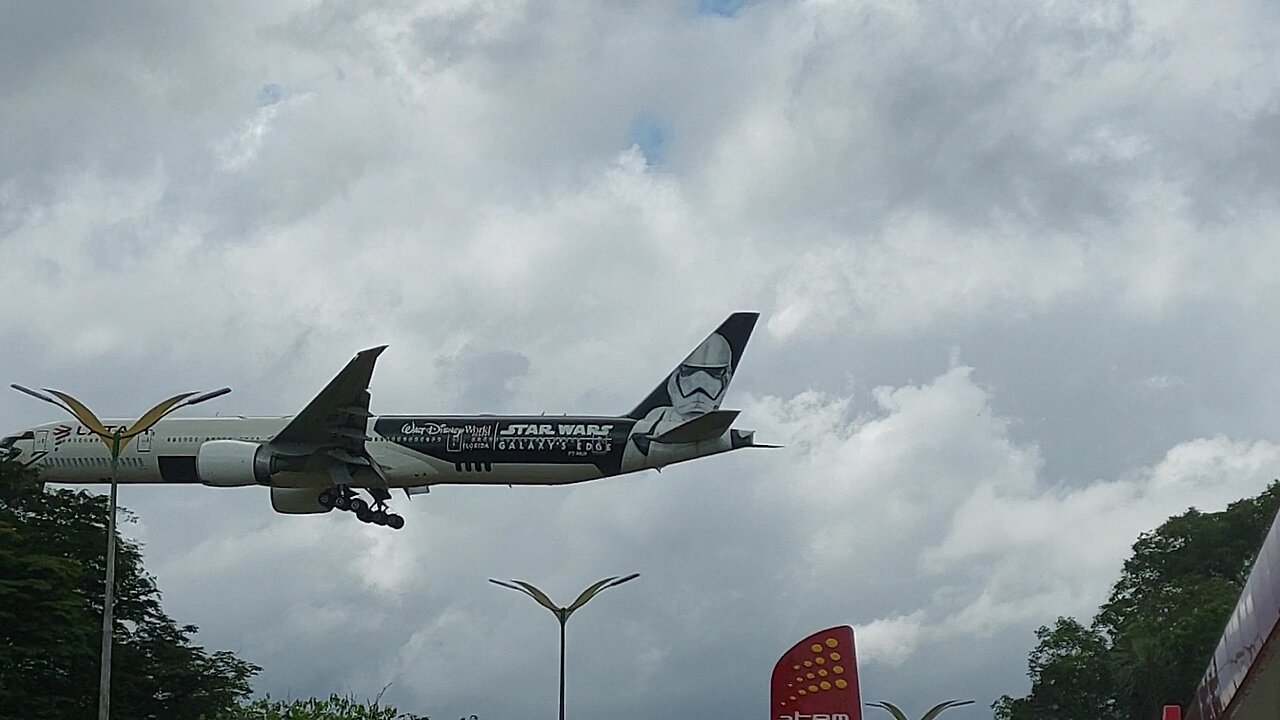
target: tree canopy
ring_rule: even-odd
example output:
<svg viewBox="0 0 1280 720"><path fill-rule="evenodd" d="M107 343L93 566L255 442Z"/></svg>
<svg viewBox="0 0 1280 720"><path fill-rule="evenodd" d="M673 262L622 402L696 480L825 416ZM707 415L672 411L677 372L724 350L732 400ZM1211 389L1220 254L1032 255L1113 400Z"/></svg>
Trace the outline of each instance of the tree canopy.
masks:
<svg viewBox="0 0 1280 720"><path fill-rule="evenodd" d="M368 702L359 702L352 698L335 694L326 699L312 698L289 701L274 701L269 698L261 698L249 703L243 703L219 716L216 720L430 720L425 716L399 712L397 708L380 704L378 699ZM477 720L474 715L469 720Z"/></svg>
<svg viewBox="0 0 1280 720"><path fill-rule="evenodd" d="M35 471L0 460L0 720L66 720L96 717L99 681L108 505L107 497L68 489L44 490ZM250 680L261 668L226 651L211 652L191 642L196 626L180 625L162 611L157 583L144 571L140 546L117 535L111 716L126 720L429 720L379 703L337 696L279 701L249 698Z"/></svg>
<svg viewBox="0 0 1280 720"><path fill-rule="evenodd" d="M1029 657L1030 694L1020 698L1003 697L993 705L997 720L1142 720L1158 718L1163 704L1188 702L1203 673L1280 504L1280 482L1275 482L1257 497L1241 500L1216 513L1203 513L1193 508L1139 537L1106 603L1102 605L1088 627L1073 618L1059 617L1052 627L1042 626L1036 633L1038 644Z"/></svg>
<svg viewBox="0 0 1280 720"><path fill-rule="evenodd" d="M8 462L0 462L0 717L33 720L93 717L96 713L99 680L108 504L105 496L63 489L44 492L35 473ZM209 652L189 640L197 628L178 624L160 609L160 594L152 577L144 572L139 545L117 536L111 715L120 718L210 718L249 694L249 680L260 668L227 652Z"/></svg>

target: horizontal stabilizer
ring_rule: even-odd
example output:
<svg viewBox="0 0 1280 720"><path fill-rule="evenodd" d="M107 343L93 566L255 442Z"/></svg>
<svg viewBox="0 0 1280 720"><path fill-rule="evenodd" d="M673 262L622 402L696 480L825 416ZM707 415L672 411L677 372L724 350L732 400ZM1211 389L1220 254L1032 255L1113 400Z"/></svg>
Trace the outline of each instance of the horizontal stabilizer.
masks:
<svg viewBox="0 0 1280 720"><path fill-rule="evenodd" d="M690 443L714 439L723 435L730 427L739 414L738 410L715 410L697 417L671 429L654 438L654 441L662 443Z"/></svg>

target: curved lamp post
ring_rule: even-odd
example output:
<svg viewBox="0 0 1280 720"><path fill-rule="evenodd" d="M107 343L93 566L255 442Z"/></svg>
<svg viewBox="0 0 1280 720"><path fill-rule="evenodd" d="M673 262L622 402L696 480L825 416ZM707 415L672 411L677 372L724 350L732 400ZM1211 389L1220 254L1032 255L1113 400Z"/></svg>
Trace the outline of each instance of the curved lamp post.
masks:
<svg viewBox="0 0 1280 720"><path fill-rule="evenodd" d="M920 720L933 720L944 711L952 708L972 704L976 701L970 700L950 700L938 704L925 713ZM875 707L884 709L894 716L895 720L909 720L904 712L896 706L891 703L882 701L877 703L866 703L870 707Z"/></svg>
<svg viewBox="0 0 1280 720"><path fill-rule="evenodd" d="M497 585L518 591L530 597L553 613L560 623L560 658L559 715L560 720L565 720L565 627L570 616L603 590L617 586L639 577L638 572L624 577L613 576L599 581L585 589L573 603L565 607L558 606L543 592L529 583L513 579L510 583L492 579L488 581Z"/></svg>
<svg viewBox="0 0 1280 720"><path fill-rule="evenodd" d="M111 475L107 538L106 570L98 720L108 720L109 716L115 561L115 528L117 496L118 459L132 439L148 431L163 418L177 409L205 402L231 392L229 387L205 393L189 392L176 395L154 406L128 427L118 426L109 430L90 409L73 397L61 391L46 389L42 393L13 383L12 388L27 395L56 406L71 415L106 444L111 454Z"/></svg>

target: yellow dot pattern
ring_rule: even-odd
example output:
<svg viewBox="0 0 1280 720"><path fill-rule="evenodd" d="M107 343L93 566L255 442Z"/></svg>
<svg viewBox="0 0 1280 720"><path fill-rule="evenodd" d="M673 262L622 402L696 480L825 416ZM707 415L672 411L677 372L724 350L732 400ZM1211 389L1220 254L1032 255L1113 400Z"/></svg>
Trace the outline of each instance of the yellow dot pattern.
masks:
<svg viewBox="0 0 1280 720"><path fill-rule="evenodd" d="M787 687L793 689L795 694L788 697L793 702L803 697L833 690L846 690L850 685L849 681L841 677L827 679L833 674L837 676L845 674L844 666L838 663L844 658L838 650L840 641L833 637L828 637L813 643L807 648L813 655L792 665L792 669L800 672L793 683L789 683Z"/></svg>

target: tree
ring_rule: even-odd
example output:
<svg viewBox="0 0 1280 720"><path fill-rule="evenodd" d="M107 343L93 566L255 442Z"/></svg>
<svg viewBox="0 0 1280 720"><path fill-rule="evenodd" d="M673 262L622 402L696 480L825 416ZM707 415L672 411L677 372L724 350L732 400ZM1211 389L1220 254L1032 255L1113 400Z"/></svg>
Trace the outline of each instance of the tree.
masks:
<svg viewBox="0 0 1280 720"><path fill-rule="evenodd" d="M105 497L63 489L45 492L35 471L0 461L0 719L47 720L93 717L97 703L108 504ZM260 669L226 652L209 653L189 641L196 627L180 626L162 612L155 580L143 571L139 544L117 537L112 702L114 718L212 718L249 694L248 680Z"/></svg>
<svg viewBox="0 0 1280 720"><path fill-rule="evenodd" d="M97 707L108 503L105 497L64 489L45 491L36 470L0 460L0 720L57 720L94 717ZM365 704L339 695L282 702L265 698L249 700L249 680L261 669L227 652L210 652L190 642L197 627L178 624L163 612L155 580L144 572L140 545L117 536L112 697L112 717L127 720L429 720L373 701Z"/></svg>
<svg viewBox="0 0 1280 720"><path fill-rule="evenodd" d="M1203 513L1193 508L1139 537L1120 577L1088 629L1072 618L1060 618L1054 628L1041 627L1037 632L1039 643L1028 660L1033 690L1023 698L1003 697L992 706L1000 720L1074 720L1078 718L1157 718L1163 704L1190 698L1242 589L1261 544L1280 506L1280 482L1275 482L1259 496L1233 503L1220 513Z"/></svg>
<svg viewBox="0 0 1280 720"><path fill-rule="evenodd" d="M430 720L425 716L399 712L395 707L381 705L378 699L365 703L357 702L352 698L334 694L326 699L311 698L291 701L273 701L268 697L241 704L236 708L218 716L217 720Z"/></svg>
<svg viewBox="0 0 1280 720"><path fill-rule="evenodd" d="M994 706L997 718L1020 720L1118 720L1123 716L1116 711L1112 693L1113 682L1105 658L1108 647L1106 637L1095 628L1085 627L1073 618L1059 617L1052 628L1042 626L1035 632L1039 643L1029 657L1029 675L1032 680L1032 691L1028 696L1017 699L1002 697Z"/></svg>
<svg viewBox="0 0 1280 720"><path fill-rule="evenodd" d="M430 718L410 713L402 713L392 706L380 705L380 697L365 703L355 701L352 697L334 694L326 699L313 698L290 701L272 701L269 697L243 703L217 717L216 720L430 720ZM479 720L475 714L459 720Z"/></svg>

